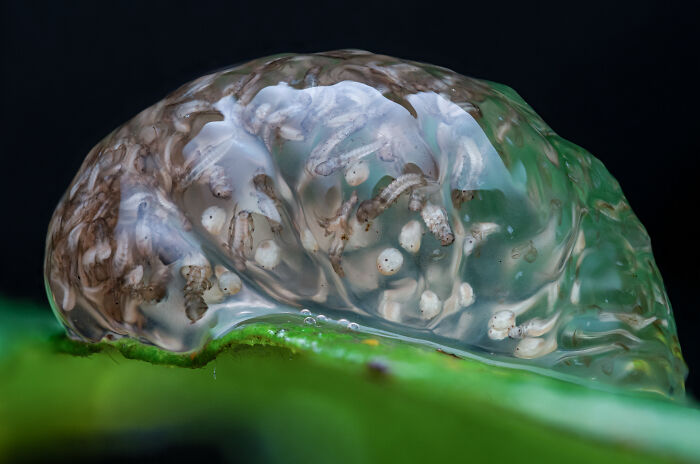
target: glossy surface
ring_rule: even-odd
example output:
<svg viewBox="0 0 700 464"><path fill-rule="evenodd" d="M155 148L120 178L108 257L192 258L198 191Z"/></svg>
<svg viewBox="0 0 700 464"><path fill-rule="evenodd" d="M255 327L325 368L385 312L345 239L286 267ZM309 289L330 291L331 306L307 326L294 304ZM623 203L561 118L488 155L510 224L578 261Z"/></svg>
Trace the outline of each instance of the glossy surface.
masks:
<svg viewBox="0 0 700 464"><path fill-rule="evenodd" d="M265 58L198 79L144 111L93 148L54 214L47 239L46 280L53 308L72 336L87 340L127 336L175 351L191 350L255 317L310 308L313 313L351 320L360 330L381 331L521 363L537 365L595 380L672 395L682 393L685 372L669 303L652 256L648 236L627 203L616 181L592 155L555 135L521 98L507 87L461 76L445 69L357 51L344 51L309 55L287 55Z"/></svg>

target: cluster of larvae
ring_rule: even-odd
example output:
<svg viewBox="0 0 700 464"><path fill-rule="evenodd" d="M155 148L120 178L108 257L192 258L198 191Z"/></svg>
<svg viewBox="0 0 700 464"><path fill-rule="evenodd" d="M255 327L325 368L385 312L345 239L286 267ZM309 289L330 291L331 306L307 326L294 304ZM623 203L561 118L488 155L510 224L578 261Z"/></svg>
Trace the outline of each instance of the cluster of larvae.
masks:
<svg viewBox="0 0 700 464"><path fill-rule="evenodd" d="M195 349L244 323L266 315L294 312L304 308L398 335L522 363L532 363L566 373L672 394L682 391L685 372L670 307L644 231L614 179L594 156L558 137L516 93L506 87L462 76L446 69L359 51L346 50L308 55L283 55L261 59L202 77L181 88L127 122L93 148L55 210L47 236L45 275L51 305L71 336L90 341L127 336L177 352Z"/></svg>

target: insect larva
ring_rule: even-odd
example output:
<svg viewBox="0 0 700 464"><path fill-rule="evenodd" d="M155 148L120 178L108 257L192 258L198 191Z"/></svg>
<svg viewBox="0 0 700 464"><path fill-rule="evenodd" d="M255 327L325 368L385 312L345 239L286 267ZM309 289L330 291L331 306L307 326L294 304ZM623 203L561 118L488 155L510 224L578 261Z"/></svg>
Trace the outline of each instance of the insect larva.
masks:
<svg viewBox="0 0 700 464"><path fill-rule="evenodd" d="M442 307L442 303L437 295L433 291L427 290L421 294L419 305L422 318L428 320L433 318L438 315Z"/></svg>
<svg viewBox="0 0 700 464"><path fill-rule="evenodd" d="M186 281L183 291L185 303L185 309L186 315L191 322L194 323L203 317L208 308L203 296L204 292L212 286L206 277L206 272L204 268L199 266L188 265L181 268L181 273Z"/></svg>
<svg viewBox="0 0 700 464"><path fill-rule="evenodd" d="M329 218L323 218L318 221L320 226L324 228L326 236L337 232L345 232L349 229L348 224L348 220L352 209L358 201L358 197L356 191L353 191L349 199L342 204L333 217Z"/></svg>
<svg viewBox="0 0 700 464"><path fill-rule="evenodd" d="M403 265L403 256L399 250L395 248L385 248L378 256L376 261L377 267L380 273L387 276L390 276L397 273Z"/></svg>
<svg viewBox="0 0 700 464"><path fill-rule="evenodd" d="M473 199L475 195L475 192L471 190L467 190L453 189L451 192L451 198L453 206L458 210L462 204Z"/></svg>
<svg viewBox="0 0 700 464"><path fill-rule="evenodd" d="M425 196L419 189L412 189L409 195L408 208L410 211L417 212L421 211L425 205L426 201Z"/></svg>
<svg viewBox="0 0 700 464"><path fill-rule="evenodd" d="M488 337L494 340L501 340L507 337L509 329L515 326L515 312L508 310L503 310L495 313L490 319L488 323Z"/></svg>
<svg viewBox="0 0 700 464"><path fill-rule="evenodd" d="M446 246L453 243L455 237L450 227L445 210L441 207L428 202L421 211L421 215L428 229L441 243L441 245Z"/></svg>
<svg viewBox="0 0 700 464"><path fill-rule="evenodd" d="M415 187L425 185L425 180L422 175L414 173L400 175L386 187L372 200L366 200L361 203L357 212L357 218L359 222L365 222L375 218L388 208L405 192Z"/></svg>
<svg viewBox="0 0 700 464"><path fill-rule="evenodd" d="M273 269L278 265L281 260L281 249L274 240L263 240L257 246L255 254L255 261L264 269Z"/></svg>
<svg viewBox="0 0 700 464"><path fill-rule="evenodd" d="M226 213L224 209L218 206L210 206L203 211L201 219L202 226L211 234L216 236L219 235L223 228L226 218Z"/></svg>
<svg viewBox="0 0 700 464"><path fill-rule="evenodd" d="M208 184L211 192L216 198L228 199L231 197L233 190L222 166L214 165L206 171L208 178Z"/></svg>
<svg viewBox="0 0 700 464"><path fill-rule="evenodd" d="M557 346L556 340L553 336L547 339L540 338L526 337L519 342L514 351L514 356L524 359L532 359L543 356L555 350Z"/></svg>
<svg viewBox="0 0 700 464"><path fill-rule="evenodd" d="M534 318L524 323L509 329L508 334L509 338L516 338L537 337L543 335L551 330L554 326L558 318L559 314L558 313L548 319Z"/></svg>
<svg viewBox="0 0 700 464"><path fill-rule="evenodd" d="M229 234L227 247L237 260L236 267L240 269L245 269L244 263L246 251L252 251L254 225L252 215L249 211L240 211L232 217L229 226Z"/></svg>
<svg viewBox="0 0 700 464"><path fill-rule="evenodd" d="M334 270L341 277L345 276L341 263L342 254L347 243L352 233L351 229L348 225L348 218L358 200L357 194L354 190L351 197L341 205L333 218L319 219L319 223L325 230L326 235L334 234L328 253L329 259Z"/></svg>
<svg viewBox="0 0 700 464"><path fill-rule="evenodd" d="M402 227L399 236L399 245L407 251L411 253L417 253L420 249L423 232L420 222L415 220L411 220Z"/></svg>
<svg viewBox="0 0 700 464"><path fill-rule="evenodd" d="M369 176L369 167L366 162L361 160L349 166L346 170L344 176L347 183L352 186L356 186L361 184L366 181Z"/></svg>

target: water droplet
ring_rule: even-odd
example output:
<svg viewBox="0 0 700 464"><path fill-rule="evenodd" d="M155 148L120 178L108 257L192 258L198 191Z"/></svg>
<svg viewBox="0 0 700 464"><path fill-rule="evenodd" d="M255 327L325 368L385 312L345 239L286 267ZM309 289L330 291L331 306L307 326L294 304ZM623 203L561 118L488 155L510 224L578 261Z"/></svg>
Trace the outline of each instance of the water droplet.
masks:
<svg viewBox="0 0 700 464"><path fill-rule="evenodd" d="M350 322L346 319L343 318L338 320L338 323L344 326L347 326L349 323Z"/></svg>
<svg viewBox="0 0 700 464"><path fill-rule="evenodd" d="M316 325L316 320L312 317L307 317L305 318L304 319L304 323L310 325Z"/></svg>
<svg viewBox="0 0 700 464"><path fill-rule="evenodd" d="M317 320L320 322L327 322L328 320L328 319L325 315L321 314L320 313L317 317Z"/></svg>
<svg viewBox="0 0 700 464"><path fill-rule="evenodd" d="M347 328L350 330L356 331L359 330L359 326L357 323L353 322L352 322L348 324Z"/></svg>
<svg viewBox="0 0 700 464"><path fill-rule="evenodd" d="M303 315L310 315L313 313L308 309L303 309L299 312Z"/></svg>

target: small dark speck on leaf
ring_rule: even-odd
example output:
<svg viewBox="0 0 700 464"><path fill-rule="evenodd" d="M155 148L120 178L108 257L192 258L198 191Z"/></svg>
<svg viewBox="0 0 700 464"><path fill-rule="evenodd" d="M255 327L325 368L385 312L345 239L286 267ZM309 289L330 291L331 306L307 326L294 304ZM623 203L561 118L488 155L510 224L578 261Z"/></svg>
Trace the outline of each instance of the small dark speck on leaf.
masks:
<svg viewBox="0 0 700 464"><path fill-rule="evenodd" d="M447 352L441 349L439 349L435 350L439 353L458 359L462 359L461 357L453 353Z"/></svg>
<svg viewBox="0 0 700 464"><path fill-rule="evenodd" d="M366 365L369 373L371 377L376 379L385 378L390 374L390 370L388 364L381 360L370 360Z"/></svg>

